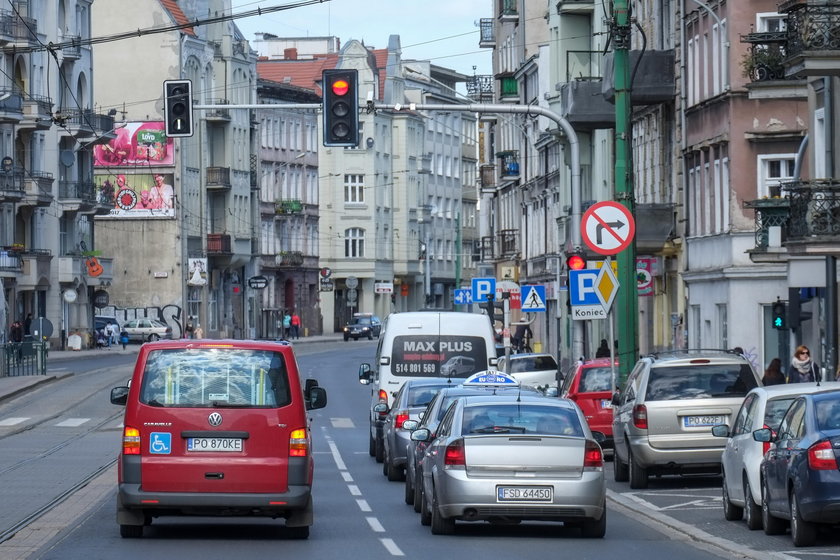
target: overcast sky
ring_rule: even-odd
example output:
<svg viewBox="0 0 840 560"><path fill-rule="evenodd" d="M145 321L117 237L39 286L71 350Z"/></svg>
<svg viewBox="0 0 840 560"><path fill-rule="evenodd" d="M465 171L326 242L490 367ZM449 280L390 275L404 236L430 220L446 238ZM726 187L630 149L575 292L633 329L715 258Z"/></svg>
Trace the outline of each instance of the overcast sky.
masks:
<svg viewBox="0 0 840 560"><path fill-rule="evenodd" d="M436 65L447 67L471 76L475 65L477 74L491 74L491 49L479 47L479 32L477 20L492 17L492 0L329 0L320 4L291 9L260 16L237 19L236 23L249 40L253 41L255 32L266 32L282 37L337 36L343 45L351 39L363 40L368 47L386 48L389 36L393 34L400 35L403 59L431 60ZM294 0L232 0L234 13L294 3Z"/></svg>

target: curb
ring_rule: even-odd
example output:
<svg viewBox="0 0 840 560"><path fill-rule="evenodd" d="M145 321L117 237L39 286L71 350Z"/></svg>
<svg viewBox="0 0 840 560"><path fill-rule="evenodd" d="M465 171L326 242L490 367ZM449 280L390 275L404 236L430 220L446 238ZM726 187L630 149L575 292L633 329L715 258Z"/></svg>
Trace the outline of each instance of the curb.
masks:
<svg viewBox="0 0 840 560"><path fill-rule="evenodd" d="M6 401L31 390L39 386L69 377L73 376L73 373L62 373L62 374L39 376L26 376L29 382L21 385L19 388L11 390L10 392L0 394L0 402Z"/></svg>

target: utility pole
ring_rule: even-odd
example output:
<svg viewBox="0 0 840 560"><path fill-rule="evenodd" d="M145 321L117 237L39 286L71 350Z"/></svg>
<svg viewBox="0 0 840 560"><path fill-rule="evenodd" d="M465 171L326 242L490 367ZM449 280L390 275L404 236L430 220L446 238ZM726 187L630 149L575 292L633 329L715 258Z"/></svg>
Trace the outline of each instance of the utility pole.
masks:
<svg viewBox="0 0 840 560"><path fill-rule="evenodd" d="M627 208L631 215L635 217L635 199L633 179L632 152L632 112L629 56L631 28L629 0L614 0L611 38L614 45L614 74L616 115L615 138L615 200ZM620 288L617 295L619 380L618 385L623 387L637 357L638 297L636 287L636 243L634 238L627 249L617 254L618 273Z"/></svg>

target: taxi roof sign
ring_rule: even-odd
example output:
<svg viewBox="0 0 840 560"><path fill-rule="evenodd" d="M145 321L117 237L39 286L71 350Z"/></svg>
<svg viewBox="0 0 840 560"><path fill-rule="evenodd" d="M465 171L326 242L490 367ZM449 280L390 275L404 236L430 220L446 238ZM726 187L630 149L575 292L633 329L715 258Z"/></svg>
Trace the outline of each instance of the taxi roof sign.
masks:
<svg viewBox="0 0 840 560"><path fill-rule="evenodd" d="M488 370L473 374L461 384L465 387L515 387L519 386L519 381L507 374L501 371L495 370Z"/></svg>

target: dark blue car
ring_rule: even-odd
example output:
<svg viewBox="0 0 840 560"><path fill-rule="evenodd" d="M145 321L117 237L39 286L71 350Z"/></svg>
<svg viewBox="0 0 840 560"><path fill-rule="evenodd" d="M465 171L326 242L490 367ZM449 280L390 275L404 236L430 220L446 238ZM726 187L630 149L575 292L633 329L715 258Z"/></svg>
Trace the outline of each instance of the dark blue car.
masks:
<svg viewBox="0 0 840 560"><path fill-rule="evenodd" d="M782 534L789 523L794 546L812 546L816 540L818 526L822 524L829 526L840 523L840 470L838 466L840 454L840 389L799 396L791 405L782 420L775 435L769 428L753 432L754 440L773 442L761 463L762 516L766 534Z"/></svg>

